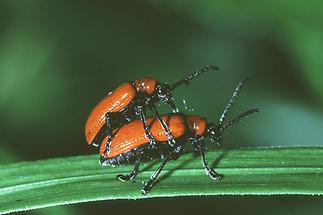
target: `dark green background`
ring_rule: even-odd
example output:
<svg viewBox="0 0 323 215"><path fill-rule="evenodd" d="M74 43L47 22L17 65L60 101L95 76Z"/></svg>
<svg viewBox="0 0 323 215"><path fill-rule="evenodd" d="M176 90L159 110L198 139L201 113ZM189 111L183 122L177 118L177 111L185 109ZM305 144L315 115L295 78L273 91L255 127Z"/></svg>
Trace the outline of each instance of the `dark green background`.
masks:
<svg viewBox="0 0 323 215"><path fill-rule="evenodd" d="M86 144L83 133L85 120L92 108L105 94L114 89L123 82L147 76L153 76L164 82L172 83L206 64L213 64L220 67L221 71L198 78L189 87L183 86L174 93L178 107L187 113L196 113L206 117L211 121L216 121L239 80L250 73L253 77L242 93L230 117L250 107L259 107L263 112L252 117L226 132L223 147L232 148L261 146L322 145L323 113L323 2L319 0L305 1L206 1L151 0L141 1L74 1L0 0L0 9L0 162L5 163L16 160L30 160L95 153L97 151ZM227 207L230 214L247 212L251 214L301 214L305 211L315 214L323 210L318 198L284 197L218 197L214 198L192 198L140 201L126 201L95 203L35 211L41 214L87 214L93 211L137 210L142 212L154 210L158 213L176 210L192 211L196 208L204 212L224 212ZM183 98L188 106L193 112L184 109Z"/></svg>

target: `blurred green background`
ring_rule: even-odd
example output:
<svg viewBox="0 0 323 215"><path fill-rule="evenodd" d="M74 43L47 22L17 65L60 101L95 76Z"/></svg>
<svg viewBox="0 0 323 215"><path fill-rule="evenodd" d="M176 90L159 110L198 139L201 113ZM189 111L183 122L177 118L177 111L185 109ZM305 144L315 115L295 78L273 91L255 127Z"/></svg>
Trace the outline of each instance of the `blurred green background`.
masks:
<svg viewBox="0 0 323 215"><path fill-rule="evenodd" d="M187 113L196 113L206 117L211 121L216 121L239 80L250 73L253 77L241 94L239 100L231 113L231 117L250 107L259 107L263 111L226 132L223 147L227 149L233 148L261 146L322 145L323 113L323 6L322 0L302 1L244 1L182 1L174 0L110 1L96 0L90 1L0 0L0 155L0 164L21 160L32 160L95 153L97 151L86 144L83 133L85 120L92 108L105 94L114 89L123 82L147 76L153 76L164 82L172 83L207 64L214 64L221 68L220 72L205 75L195 80L189 87L183 86L174 93L178 107ZM229 209L230 214L241 213L246 207L249 214L302 214L306 210L308 214L316 214L323 209L316 197L216 197L212 198L187 198L164 200L103 202L34 211L39 214L87 214L92 211L135 210L142 208L159 211L165 207L175 210L192 210L193 204L197 208L209 208L214 212L223 212L234 203L237 207ZM192 111L184 110L183 98Z"/></svg>

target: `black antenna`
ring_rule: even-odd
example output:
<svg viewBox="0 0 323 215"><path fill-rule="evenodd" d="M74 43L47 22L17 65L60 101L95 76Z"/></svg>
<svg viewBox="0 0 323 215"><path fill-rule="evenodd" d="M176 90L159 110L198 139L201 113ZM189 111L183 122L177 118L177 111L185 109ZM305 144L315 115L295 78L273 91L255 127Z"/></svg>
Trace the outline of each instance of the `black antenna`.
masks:
<svg viewBox="0 0 323 215"><path fill-rule="evenodd" d="M251 76L249 75L246 77L241 81L240 81L235 90L230 100L224 110L219 120L219 124L222 125L227 115L227 114L232 107L236 101L241 90L245 84L250 78Z"/></svg>
<svg viewBox="0 0 323 215"><path fill-rule="evenodd" d="M211 65L206 65L208 66L205 66L199 69L194 73L176 82L172 85L171 86L171 90L172 90L183 84L184 84L188 85L190 80L191 80L205 73L206 72L211 71L211 70L215 71L219 70L219 68L215 66Z"/></svg>
<svg viewBox="0 0 323 215"><path fill-rule="evenodd" d="M250 109L240 114L234 119L220 127L221 132L225 129L230 127L238 122L244 118L245 118L254 113L260 112L260 109L258 108L252 108L254 109Z"/></svg>

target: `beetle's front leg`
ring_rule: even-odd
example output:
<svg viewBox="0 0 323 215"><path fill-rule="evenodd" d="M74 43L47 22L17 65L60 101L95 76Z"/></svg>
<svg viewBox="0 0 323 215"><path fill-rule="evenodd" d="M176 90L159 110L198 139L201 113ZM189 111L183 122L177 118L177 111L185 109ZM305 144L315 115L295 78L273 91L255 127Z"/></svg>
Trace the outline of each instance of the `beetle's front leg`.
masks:
<svg viewBox="0 0 323 215"><path fill-rule="evenodd" d="M173 114L174 113L178 113L179 111L174 102L173 98L169 99L167 103L171 106Z"/></svg>
<svg viewBox="0 0 323 215"><path fill-rule="evenodd" d="M143 124L145 131L146 134L149 139L149 146L152 148L156 146L156 142L153 136L150 131L150 127L147 122L146 117L145 108L144 110L141 106L137 106L137 111L139 114L140 118L143 123Z"/></svg>
<svg viewBox="0 0 323 215"><path fill-rule="evenodd" d="M222 175L218 173L210 167L206 159L205 153L204 150L205 152L205 147L203 142L200 142L198 146L198 150L200 151L203 164L206 174L210 176L213 180L218 180L222 179L223 175Z"/></svg>
<svg viewBox="0 0 323 215"><path fill-rule="evenodd" d="M168 126L164 121L160 115L159 114L155 106L156 105L151 105L151 109L155 112L155 114L162 126L165 131L168 138L168 142L171 147L174 147L176 144L176 142Z"/></svg>
<svg viewBox="0 0 323 215"><path fill-rule="evenodd" d="M156 171L152 174L150 178L144 185L141 191L142 191L142 194L145 195L152 189L156 182L158 178L160 173L168 161L173 160L174 160L178 159L183 151L183 146L178 146L166 157Z"/></svg>

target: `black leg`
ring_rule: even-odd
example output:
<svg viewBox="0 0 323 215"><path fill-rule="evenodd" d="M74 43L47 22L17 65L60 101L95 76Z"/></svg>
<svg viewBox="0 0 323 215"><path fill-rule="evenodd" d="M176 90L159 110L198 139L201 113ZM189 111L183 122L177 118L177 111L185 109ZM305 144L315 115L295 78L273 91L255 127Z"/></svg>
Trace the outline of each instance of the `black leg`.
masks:
<svg viewBox="0 0 323 215"><path fill-rule="evenodd" d="M134 178L138 175L139 171L140 159L138 159L135 164L134 167L133 171L132 171L126 175L120 174L119 173L116 177L121 181L124 182L129 180L133 181Z"/></svg>
<svg viewBox="0 0 323 215"><path fill-rule="evenodd" d="M162 126L165 131L168 138L168 143L169 141L170 146L175 146L176 144L176 142L168 126L164 121L160 115L159 114L155 106L156 105L152 105L151 107L155 113L155 114L157 117Z"/></svg>
<svg viewBox="0 0 323 215"><path fill-rule="evenodd" d="M205 169L206 174L210 176L213 180L220 180L223 176L218 173L211 168L208 163L206 159L205 153L204 150L204 144L200 144L200 148L199 146L200 151L203 164L203 165Z"/></svg>
<svg viewBox="0 0 323 215"><path fill-rule="evenodd" d="M144 128L147 136L149 138L150 146L153 147L156 145L156 142L153 136L150 131L150 127L147 123L145 111L140 107L138 105L137 107L139 114L140 118L143 123Z"/></svg>
<svg viewBox="0 0 323 215"><path fill-rule="evenodd" d="M108 136L112 137L112 130L110 122L110 113L109 112L105 114L105 119L107 128L107 132L106 130Z"/></svg>
<svg viewBox="0 0 323 215"><path fill-rule="evenodd" d="M236 101L238 97L239 93L243 87L246 81L247 82L250 78L250 76L248 76L245 78L241 81L240 81L235 90L230 100L224 110L219 120L219 124L222 125L225 119L227 114Z"/></svg>
<svg viewBox="0 0 323 215"><path fill-rule="evenodd" d="M183 146L178 146L180 147L177 147L164 159L162 163L158 168L151 176L149 181L143 186L142 190L141 190L143 195L146 195L152 188L155 184L157 180L160 173L168 161L173 160L177 160L183 151Z"/></svg>
<svg viewBox="0 0 323 215"><path fill-rule="evenodd" d="M156 182L157 179L160 173L166 164L167 162L171 160L171 156L170 155L168 156L164 159L162 163L155 172L151 175L150 180L146 183L145 184L142 189L141 191L143 195L146 195L152 188Z"/></svg>
<svg viewBox="0 0 323 215"><path fill-rule="evenodd" d="M168 102L169 105L171 106L173 114L174 113L178 113L179 111L175 104L173 99L170 99Z"/></svg>
<svg viewBox="0 0 323 215"><path fill-rule="evenodd" d="M106 135L111 137L107 139L107 142L105 152L109 150L109 146L112 139L113 134L110 122L110 114L109 112L105 114L106 128ZM97 146L101 145L101 143L97 145Z"/></svg>

